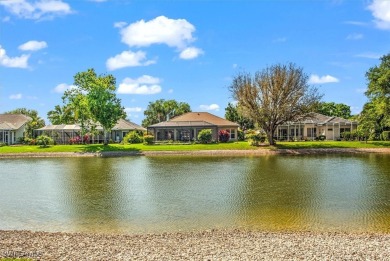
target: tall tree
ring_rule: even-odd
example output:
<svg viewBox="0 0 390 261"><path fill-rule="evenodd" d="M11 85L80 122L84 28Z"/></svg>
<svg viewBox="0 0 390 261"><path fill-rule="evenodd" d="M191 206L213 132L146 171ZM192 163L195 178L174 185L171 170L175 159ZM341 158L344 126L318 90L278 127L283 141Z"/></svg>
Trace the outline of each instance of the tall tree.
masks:
<svg viewBox="0 0 390 261"><path fill-rule="evenodd" d="M47 116L52 125L69 124L74 124L75 120L73 110L70 105L59 106L61 105L56 105L55 108L47 113Z"/></svg>
<svg viewBox="0 0 390 261"><path fill-rule="evenodd" d="M250 118L258 124L267 134L268 139L271 146L275 143L273 137L275 131L278 126L288 121L294 121L300 118L308 116L318 104L322 96L318 93L317 89L308 85L308 76L304 73L302 68L298 67L295 64L291 63L287 65L277 64L266 68L255 73L254 77L247 73L241 73L234 77L232 83L229 88L232 94L234 99L238 101L238 105L242 111L244 116Z"/></svg>
<svg viewBox="0 0 390 261"><path fill-rule="evenodd" d="M183 102L178 102L175 100L169 100L159 99L154 102L150 102L147 108L144 112L145 118L142 122L142 126L146 127L172 118L183 114L191 111L190 104Z"/></svg>
<svg viewBox="0 0 390 261"><path fill-rule="evenodd" d="M114 76L110 75L97 75L93 69L88 69L87 71L77 73L74 77L74 84L76 87L66 91L63 96L63 102L73 110L75 121L80 124L82 135L84 135L88 129L88 127L93 127L94 124L98 122L103 126L105 133L111 130L119 118L126 118L126 113L120 103L120 99L117 98L115 94L116 86L116 80ZM106 134L105 137L105 144L107 144L106 139Z"/></svg>
<svg viewBox="0 0 390 261"><path fill-rule="evenodd" d="M366 74L366 78L368 82L368 88L365 94L369 100L364 106L359 118L360 122L359 127L361 129L369 129L375 134L370 137L374 138L378 138L382 131L386 130L390 130L390 53L380 58L381 62L379 66L375 66L369 69Z"/></svg>
<svg viewBox="0 0 390 261"><path fill-rule="evenodd" d="M37 129L41 128L45 126L45 121L39 116L37 111L24 108L17 108L17 109L10 111L9 111L5 113L12 114L22 114L28 116L32 119L31 121L27 123L26 130L26 135L28 138L32 138L34 135L34 130Z"/></svg>
<svg viewBox="0 0 390 261"><path fill-rule="evenodd" d="M335 116L340 117L345 119L349 119L351 116L351 111L350 106L347 105L342 103L326 102L321 102L319 105L317 110L315 111L317 112L324 115L331 116Z"/></svg>
<svg viewBox="0 0 390 261"><path fill-rule="evenodd" d="M232 103L228 103L228 105L225 109L225 118L228 120L239 124L241 129L243 130L252 129L254 128L254 124L253 120L243 116L239 109L237 105L233 105Z"/></svg>

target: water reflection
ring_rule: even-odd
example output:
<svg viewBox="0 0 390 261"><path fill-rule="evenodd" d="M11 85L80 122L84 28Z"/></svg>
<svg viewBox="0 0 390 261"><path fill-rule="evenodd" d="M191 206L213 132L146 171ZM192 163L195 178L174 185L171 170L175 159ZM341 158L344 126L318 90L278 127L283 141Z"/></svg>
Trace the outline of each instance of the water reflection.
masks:
<svg viewBox="0 0 390 261"><path fill-rule="evenodd" d="M0 229L23 229L57 231L132 232L155 232L215 228L234 227L271 230L307 230L390 231L390 155L371 155L351 156L277 156L255 157L155 157L103 158L25 159L0 159Z"/></svg>

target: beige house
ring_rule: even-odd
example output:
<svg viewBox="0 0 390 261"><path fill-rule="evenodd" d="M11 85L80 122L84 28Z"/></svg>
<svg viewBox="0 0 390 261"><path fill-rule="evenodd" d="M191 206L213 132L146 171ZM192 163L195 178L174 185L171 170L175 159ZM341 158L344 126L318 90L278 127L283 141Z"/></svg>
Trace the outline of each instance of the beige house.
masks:
<svg viewBox="0 0 390 261"><path fill-rule="evenodd" d="M357 129L358 122L348 120L338 117L331 117L316 113L313 113L310 118L306 118L300 121L292 122L286 122L285 124L278 126L275 134L277 140L313 140L322 135L325 136L326 140L335 140L340 139L343 132L350 132Z"/></svg>
<svg viewBox="0 0 390 261"><path fill-rule="evenodd" d="M76 124L71 125L48 125L42 128L36 130L36 134L40 135L44 134L52 138L58 144L69 144L71 140L81 136L81 129L80 125ZM139 131L146 131L146 129L136 124L124 119L120 119L117 123L112 129L110 134L108 138L116 142L121 142L128 132L136 130ZM102 143L104 140L103 128L99 125L95 129L98 134L96 135L91 135L89 141L92 143Z"/></svg>
<svg viewBox="0 0 390 261"><path fill-rule="evenodd" d="M221 130L227 130L230 134L230 140L237 140L238 130L239 125L236 123L227 120L212 114L205 112L190 112L185 114L181 115L164 122L157 123L152 125L147 128L149 133L150 133L155 137L155 141L171 140L178 141L191 141L196 140L198 135L201 130L206 129L211 129L213 136L213 140L218 140L218 132Z"/></svg>
<svg viewBox="0 0 390 261"><path fill-rule="evenodd" d="M0 114L0 143L4 143L9 145L17 143L19 138L23 138L25 134L26 128L27 123L32 120L30 117L20 114Z"/></svg>

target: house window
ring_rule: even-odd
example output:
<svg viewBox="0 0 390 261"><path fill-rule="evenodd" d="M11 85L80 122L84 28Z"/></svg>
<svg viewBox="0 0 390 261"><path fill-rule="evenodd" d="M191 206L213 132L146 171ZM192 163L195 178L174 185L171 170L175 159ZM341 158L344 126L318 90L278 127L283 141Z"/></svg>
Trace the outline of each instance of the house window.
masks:
<svg viewBox="0 0 390 261"><path fill-rule="evenodd" d="M333 131L333 129L332 128L328 128L327 131Z"/></svg>
<svg viewBox="0 0 390 261"><path fill-rule="evenodd" d="M307 128L307 137L316 137L316 128Z"/></svg>
<svg viewBox="0 0 390 261"><path fill-rule="evenodd" d="M236 137L235 129L229 129L231 130L227 130L230 134L230 139L235 139Z"/></svg>
<svg viewBox="0 0 390 261"><path fill-rule="evenodd" d="M346 132L350 132L351 129L349 128L340 128L340 133Z"/></svg>

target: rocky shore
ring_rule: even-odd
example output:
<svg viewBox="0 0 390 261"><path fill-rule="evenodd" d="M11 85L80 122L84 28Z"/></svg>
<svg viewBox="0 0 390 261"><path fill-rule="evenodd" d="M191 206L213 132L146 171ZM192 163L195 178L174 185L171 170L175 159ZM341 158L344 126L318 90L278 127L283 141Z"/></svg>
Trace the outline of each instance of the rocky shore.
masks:
<svg viewBox="0 0 390 261"><path fill-rule="evenodd" d="M209 231L196 232L129 235L121 235L35 232L23 231L0 231L0 257L29 258L33 260L388 260L390 251L390 234L357 234L335 233L289 232L270 232L231 230L207 230Z"/></svg>
<svg viewBox="0 0 390 261"><path fill-rule="evenodd" d="M312 149L264 149L242 150L201 150L179 151L118 151L96 152L60 152L24 153L0 153L0 158L17 158L62 157L116 157L139 156L180 156L178 155L187 156L253 156L276 155L295 155L326 154L360 154L373 153L390 154L390 148L320 148L316 149L310 148Z"/></svg>

